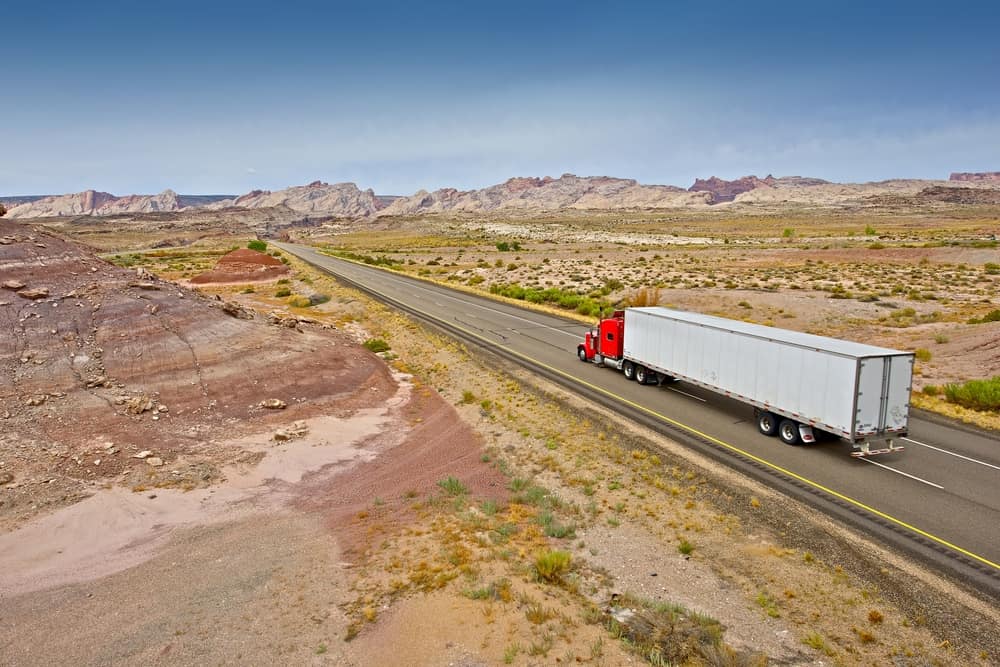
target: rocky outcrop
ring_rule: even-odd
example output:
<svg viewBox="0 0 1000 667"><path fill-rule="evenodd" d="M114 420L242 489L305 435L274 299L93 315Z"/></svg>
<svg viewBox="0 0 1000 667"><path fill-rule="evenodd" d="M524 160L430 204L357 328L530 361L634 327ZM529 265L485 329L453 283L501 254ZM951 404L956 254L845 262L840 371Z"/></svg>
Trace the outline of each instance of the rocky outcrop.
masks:
<svg viewBox="0 0 1000 667"><path fill-rule="evenodd" d="M289 268L275 257L251 249L243 248L228 253L219 259L215 268L210 271L194 277L190 281L196 284L250 282L272 280L289 273Z"/></svg>
<svg viewBox="0 0 1000 667"><path fill-rule="evenodd" d="M45 197L12 207L7 214L6 218L33 218L84 215L104 216L125 213L143 213L180 210L177 193L168 189L157 195L132 195L118 197L109 193L92 190L71 194Z"/></svg>
<svg viewBox="0 0 1000 667"><path fill-rule="evenodd" d="M1000 190L993 189L962 187L933 186L923 189L916 198L923 201L935 201L956 204L985 205L1000 205Z"/></svg>
<svg viewBox="0 0 1000 667"><path fill-rule="evenodd" d="M144 270L118 268L100 259L92 251L37 228L5 220L0 223L0 258L0 433L0 460L16 479L40 482L6 490L0 509L0 533L18 522L81 498L79 491L108 482L125 486L202 486L217 478L223 461L248 461L237 438L252 433L268 434L297 420L379 406L396 390L388 367L335 330L297 320L295 327L273 326L245 305L225 302L160 279ZM287 402L288 409L271 415L257 405L268 398ZM154 478L150 468L165 468Z"/></svg>
<svg viewBox="0 0 1000 667"><path fill-rule="evenodd" d="M830 184L822 179L794 176L775 178L771 174L762 179L752 175L729 181L713 176L707 179L696 179L689 192L710 192L712 204L735 201L741 194L760 189L775 189L805 187Z"/></svg>
<svg viewBox="0 0 1000 667"><path fill-rule="evenodd" d="M246 208L250 209L283 207L299 213L338 217L355 218L367 217L377 212L382 205L371 189L361 190L353 183L326 184L320 181L315 181L305 186L296 186L273 192L264 190L255 190L238 197L217 202L206 207L210 209L237 208Z"/></svg>
<svg viewBox="0 0 1000 667"><path fill-rule="evenodd" d="M762 180L752 175L729 181L713 176L707 179L696 179L688 191L697 192L709 192L712 196L712 203L732 201L740 194L761 187L770 188L774 186L775 179L769 175Z"/></svg>
<svg viewBox="0 0 1000 667"><path fill-rule="evenodd" d="M958 172L950 174L949 181L975 182L995 182L1000 183L1000 172Z"/></svg>

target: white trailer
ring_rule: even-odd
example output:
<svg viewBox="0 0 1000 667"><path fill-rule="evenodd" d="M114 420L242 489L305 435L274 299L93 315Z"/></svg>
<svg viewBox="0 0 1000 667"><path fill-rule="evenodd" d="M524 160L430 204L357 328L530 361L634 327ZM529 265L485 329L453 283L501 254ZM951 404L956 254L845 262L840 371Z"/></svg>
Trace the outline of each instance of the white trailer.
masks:
<svg viewBox="0 0 1000 667"><path fill-rule="evenodd" d="M590 359L621 369L627 377L646 383L674 379L688 382L754 406L758 430L767 435L776 435L787 444L815 441L814 428L839 436L855 445L854 457L901 450L892 439L906 435L914 355L907 352L711 316L658 307L626 308L615 328L602 325L600 331L616 329L621 340L617 358L590 355ZM588 359L587 343L579 349L581 359Z"/></svg>

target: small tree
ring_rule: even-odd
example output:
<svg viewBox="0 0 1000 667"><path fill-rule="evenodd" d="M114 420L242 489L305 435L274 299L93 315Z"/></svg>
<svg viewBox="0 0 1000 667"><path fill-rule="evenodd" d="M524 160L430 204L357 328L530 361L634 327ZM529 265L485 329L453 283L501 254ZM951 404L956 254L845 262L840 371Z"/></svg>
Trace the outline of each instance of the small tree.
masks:
<svg viewBox="0 0 1000 667"><path fill-rule="evenodd" d="M267 243L262 240L256 239L248 242L247 247L252 250L260 252L265 252L267 248Z"/></svg>
<svg viewBox="0 0 1000 667"><path fill-rule="evenodd" d="M0 217L2 217L6 214L7 210L3 203L0 203Z"/></svg>

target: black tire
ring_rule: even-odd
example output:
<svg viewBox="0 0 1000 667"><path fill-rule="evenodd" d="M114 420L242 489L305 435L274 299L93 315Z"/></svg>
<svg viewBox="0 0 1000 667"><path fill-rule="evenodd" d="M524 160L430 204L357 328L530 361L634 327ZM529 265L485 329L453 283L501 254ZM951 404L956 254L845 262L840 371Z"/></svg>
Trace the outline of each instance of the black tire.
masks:
<svg viewBox="0 0 1000 667"><path fill-rule="evenodd" d="M801 442L798 423L790 419L786 419L781 421L778 427L778 437L785 444L794 446L802 443Z"/></svg>
<svg viewBox="0 0 1000 667"><path fill-rule="evenodd" d="M584 362L588 361L586 350L582 345L578 349L578 358Z"/></svg>
<svg viewBox="0 0 1000 667"><path fill-rule="evenodd" d="M757 415L757 422L758 430L763 434L767 436L773 436L777 435L779 426L779 420L775 414L767 411L760 411Z"/></svg>
<svg viewBox="0 0 1000 667"><path fill-rule="evenodd" d="M635 369L635 380L640 384L644 385L649 383L650 377L650 371L645 367L641 365L637 365Z"/></svg>
<svg viewBox="0 0 1000 667"><path fill-rule="evenodd" d="M634 380L636 377L636 367L634 363L630 361L625 360L622 367L623 373L628 380Z"/></svg>

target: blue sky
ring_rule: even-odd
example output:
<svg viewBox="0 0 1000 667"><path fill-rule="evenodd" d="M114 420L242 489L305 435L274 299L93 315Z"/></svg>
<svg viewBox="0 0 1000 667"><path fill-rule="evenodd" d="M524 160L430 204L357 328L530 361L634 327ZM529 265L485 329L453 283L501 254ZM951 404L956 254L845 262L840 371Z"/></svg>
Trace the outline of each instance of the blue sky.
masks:
<svg viewBox="0 0 1000 667"><path fill-rule="evenodd" d="M95 188L119 194L157 192L168 187L183 193L241 193L253 188L278 189L315 180L355 182L383 194L410 194L418 189L483 187L516 175L610 175L687 186L697 177L757 174L817 176L840 182L902 178L947 178L948 172L1000 170L1000 3L992 2L736 2L692 3L484 2L256 3L19 3L0 12L0 194L60 193Z"/></svg>

